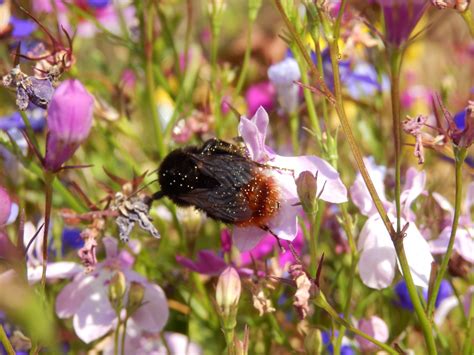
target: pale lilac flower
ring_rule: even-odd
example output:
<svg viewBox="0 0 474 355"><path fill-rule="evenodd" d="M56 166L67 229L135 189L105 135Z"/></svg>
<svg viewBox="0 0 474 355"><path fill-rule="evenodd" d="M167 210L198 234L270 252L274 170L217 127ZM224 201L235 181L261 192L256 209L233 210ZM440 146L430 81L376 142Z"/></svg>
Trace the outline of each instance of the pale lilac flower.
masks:
<svg viewBox="0 0 474 355"><path fill-rule="evenodd" d="M269 79L276 89L280 106L287 113L292 113L296 111L298 104L299 87L294 82L300 79L301 75L298 64L295 59L288 57L284 59L284 60L269 67L268 74Z"/></svg>
<svg viewBox="0 0 474 355"><path fill-rule="evenodd" d="M269 120L268 114L263 108L259 108L254 116L250 119L242 115L239 126L239 132L245 143L251 159L259 163L275 167L275 169L267 169L267 173L273 176L280 190L280 208L274 217L269 221L268 226L272 232L282 239L290 241L294 240L297 234L298 228L297 218L303 209L298 204L299 200L295 180L304 171L310 171L314 176L318 172L317 192L322 200L333 203L342 203L347 201L347 190L340 179L337 171L326 161L315 156L299 156L287 157L277 155L266 146L265 142ZM251 250L268 232L255 227L235 227L233 233L234 242L241 251Z"/></svg>
<svg viewBox="0 0 474 355"><path fill-rule="evenodd" d="M388 340L389 334L389 330L387 324L380 318L376 316L373 316L359 320L358 325L358 329L367 334L371 336L380 342L384 343ZM368 352L373 351L378 349L378 346L360 336L356 336L356 340L358 343L362 352Z"/></svg>
<svg viewBox="0 0 474 355"><path fill-rule="evenodd" d="M472 221L470 212L471 207L474 203L474 182L471 182L468 186L466 196L462 207L462 211L459 222L454 243L454 249L462 258L471 263L474 263L474 221ZM446 227L441 232L438 238L430 241L431 252L434 254L443 254L446 252L452 229L452 222L454 215L454 209L448 200L441 195L435 192L433 193L433 197L442 209L448 213L449 217L445 223Z"/></svg>
<svg viewBox="0 0 474 355"><path fill-rule="evenodd" d="M451 295L441 301L439 305L434 314L433 321L439 326L443 324L446 318L452 310L458 307L459 302L457 296ZM467 290L463 297L460 298L463 304L464 312L467 318L469 315L470 305L472 301L474 294L474 286L470 286Z"/></svg>
<svg viewBox="0 0 474 355"><path fill-rule="evenodd" d="M81 273L76 276L72 282L62 289L56 300L56 312L59 318L66 318L73 317L73 327L78 337L87 344L103 336L116 327L117 323L117 316L108 299L108 284L116 271L121 271L125 276L128 289L132 280L141 284L145 287L143 304L131 317L128 323L130 327L137 327L140 331L159 332L163 328L167 321L169 313L166 297L163 291L158 285L151 283L144 277L131 269L135 258L127 252L118 250L118 242L115 238L105 237L103 241L106 251L106 259L97 264L95 271L89 274ZM128 291L124 297L128 298ZM126 305L126 300L122 303Z"/></svg>
<svg viewBox="0 0 474 355"><path fill-rule="evenodd" d="M48 118L47 123L48 129L46 153L44 162L45 166L48 170L55 171L61 168L64 163L69 160L77 149L84 141L88 137L92 124L92 118L94 101L93 98L78 80L65 80L56 90L48 108Z"/></svg>
<svg viewBox="0 0 474 355"><path fill-rule="evenodd" d="M41 280L43 268L43 254L42 250L43 244L43 233L40 232L33 241L32 239L39 229L30 222L26 222L24 228L23 243L25 247L29 245L26 255L27 277L30 284L33 284ZM53 281L59 279L67 279L73 277L85 269L82 266L74 262L62 261L57 262L48 262L46 272L46 281ZM49 245L51 245L52 237L50 233L48 233ZM43 220L39 220L38 226L43 225Z"/></svg>
<svg viewBox="0 0 474 355"><path fill-rule="evenodd" d="M396 252L389 234L371 201L370 195L359 173L350 191L354 203L359 209L361 213L369 217L360 233L358 241L358 248L360 252L359 267L359 273L364 284L371 288L380 289L388 287L392 282L395 275L395 267L397 263ZM423 193L426 180L426 174L411 167L407 172L405 185L401 195L402 214L401 225L404 226L409 223L403 242L411 273L417 286L427 287L431 270L431 264L433 260L428 243L423 237L415 223L415 216L410 206L418 196ZM369 159L365 159L366 164L377 191L387 211L392 224L396 223L394 203L387 201L384 192L384 168L376 165Z"/></svg>
<svg viewBox="0 0 474 355"><path fill-rule="evenodd" d="M147 332L140 329L133 325L127 325L127 335L125 341L125 354L169 355L199 355L203 354L202 348L197 344L191 341L186 335L173 332L164 332L162 338L160 334ZM107 339L107 342L103 350L103 355L110 355L114 354L114 342L112 336ZM166 346L163 342L163 339L166 343Z"/></svg>

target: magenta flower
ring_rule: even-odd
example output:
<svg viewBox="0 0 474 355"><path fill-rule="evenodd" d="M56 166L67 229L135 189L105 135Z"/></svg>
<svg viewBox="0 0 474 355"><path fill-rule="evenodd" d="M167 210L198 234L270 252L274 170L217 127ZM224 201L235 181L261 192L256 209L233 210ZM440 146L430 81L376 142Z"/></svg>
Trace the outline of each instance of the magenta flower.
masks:
<svg viewBox="0 0 474 355"><path fill-rule="evenodd" d="M410 36L429 4L427 0L376 0L382 8L384 14L385 26L385 39L388 44L399 47L408 40Z"/></svg>
<svg viewBox="0 0 474 355"><path fill-rule="evenodd" d="M5 225L9 219L11 211L12 203L10 197L7 192L4 188L0 186L0 226Z"/></svg>
<svg viewBox="0 0 474 355"><path fill-rule="evenodd" d="M70 159L79 146L82 144L89 134L92 124L92 119L94 100L92 97L78 80L66 80L56 89L48 108L48 118L47 122L48 130L47 143L45 159L44 163L46 168L51 171L57 171L66 161Z"/></svg>
<svg viewBox="0 0 474 355"><path fill-rule="evenodd" d="M358 207L361 213L369 217L361 230L358 242L358 248L360 252L359 271L362 282L370 288L381 289L388 287L392 282L395 275L397 260L396 252L390 236L377 212L360 174L359 174L350 190L354 204ZM403 241L411 273L416 286L427 287L430 275L433 258L428 244L418 229L415 223L415 216L411 209L411 205L418 196L423 193L426 180L426 174L411 167L407 172L405 185L401 195L402 212L401 225L409 224L405 237ZM394 203L388 201L385 196L384 189L384 182L385 168L378 166L370 159L365 158L365 162L378 193L388 212L389 217L392 223L396 222Z"/></svg>
<svg viewBox="0 0 474 355"><path fill-rule="evenodd" d="M294 240L298 231L297 217L302 211L297 193L295 179L304 171L309 171L314 175L318 172L317 192L322 200L334 203L347 202L347 190L340 179L337 171L326 161L315 156L301 156L287 157L278 155L265 145L265 142L269 120L267 112L261 106L250 120L242 115L239 126L239 132L245 143L251 159L259 163L274 167L276 169L267 169L268 173L273 176L280 191L280 207L274 218L269 221L268 226L272 232L282 239L290 241ZM235 227L233 232L234 244L242 251L250 250L268 233L264 230L254 227Z"/></svg>
<svg viewBox="0 0 474 355"><path fill-rule="evenodd" d="M471 263L474 263L474 222L472 221L470 212L471 207L474 203L474 182L471 182L468 186L467 193L462 208L462 213L460 217L459 225L457 229L454 244L454 250L465 260ZM452 220L454 216L454 208L446 198L437 193L433 193L433 197L442 209L448 213L449 217L446 221L446 225L437 238L430 241L431 250L433 254L442 254L446 252L452 229Z"/></svg>
<svg viewBox="0 0 474 355"><path fill-rule="evenodd" d="M81 273L76 276L72 282L62 289L56 300L56 312L59 318L66 318L73 317L73 327L78 337L87 344L103 336L116 327L117 323L117 316L109 301L108 294L108 285L115 272L120 271L126 276L127 291L124 297L128 299L128 290L132 281L140 283L145 289L143 305L130 316L129 325L137 328L141 331L158 332L163 328L167 321L169 314L166 297L163 291L158 285L150 283L147 279L132 270L132 266L135 258L127 252L118 250L118 241L111 237L105 237L103 241L106 251L106 259L98 264L94 272L89 274ZM125 299L123 304L127 304Z"/></svg>
<svg viewBox="0 0 474 355"><path fill-rule="evenodd" d="M388 340L389 336L389 330L385 322L380 318L376 316L371 316L371 317L364 319L359 320L358 325L358 329L367 334L371 336L377 340L384 343ZM362 352L370 352L378 349L378 346L360 336L356 336L356 340L358 343Z"/></svg>
<svg viewBox="0 0 474 355"><path fill-rule="evenodd" d="M261 105L266 111L272 111L275 105L275 99L276 91L273 85L269 82L262 82L249 86L245 94L245 97L247 105L247 112L249 116L253 116L256 112Z"/></svg>

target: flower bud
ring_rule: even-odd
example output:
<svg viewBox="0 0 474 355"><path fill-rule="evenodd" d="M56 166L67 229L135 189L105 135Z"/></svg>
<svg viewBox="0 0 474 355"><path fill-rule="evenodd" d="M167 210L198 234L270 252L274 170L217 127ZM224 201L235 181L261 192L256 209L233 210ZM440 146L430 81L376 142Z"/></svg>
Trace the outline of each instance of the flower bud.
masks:
<svg viewBox="0 0 474 355"><path fill-rule="evenodd" d="M317 181L315 176L311 172L307 171L303 171L296 180L297 193L304 210L307 213L311 213L315 212L315 207L317 187Z"/></svg>
<svg viewBox="0 0 474 355"><path fill-rule="evenodd" d="M145 292L145 288L143 284L140 283L135 281L132 281L130 287L128 296L127 309L128 314L131 314L135 312L143 303L144 296Z"/></svg>
<svg viewBox="0 0 474 355"><path fill-rule="evenodd" d="M358 323L358 328L363 332L371 336L377 340L381 342L386 342L389 336L389 331L387 326L385 322L380 318L376 316L373 316L367 319L361 319ZM356 336L356 339L360 346L362 352L369 352L378 349L378 346L360 336Z"/></svg>
<svg viewBox="0 0 474 355"><path fill-rule="evenodd" d="M4 188L0 186L0 226L6 224L9 219L10 214L12 206L12 203L10 198L7 192Z"/></svg>
<svg viewBox="0 0 474 355"><path fill-rule="evenodd" d="M321 331L318 329L310 329L304 340L304 347L307 354L314 355L318 355L322 353L322 349L323 343Z"/></svg>
<svg viewBox="0 0 474 355"><path fill-rule="evenodd" d="M45 168L51 171L56 171L70 158L87 137L91 128L94 102L93 98L78 80L71 79L65 81L56 89L48 108L48 118L47 122L48 130L47 143L45 161Z"/></svg>
<svg viewBox="0 0 474 355"><path fill-rule="evenodd" d="M115 273L110 281L108 293L109 300L113 307L118 311L121 307L123 297L125 293L126 287L126 282L124 274L119 271Z"/></svg>
<svg viewBox="0 0 474 355"><path fill-rule="evenodd" d="M238 273L235 268L231 267L227 267L221 274L219 277L216 290L216 298L217 304L221 312L225 316L231 314L238 304L241 292L241 282Z"/></svg>

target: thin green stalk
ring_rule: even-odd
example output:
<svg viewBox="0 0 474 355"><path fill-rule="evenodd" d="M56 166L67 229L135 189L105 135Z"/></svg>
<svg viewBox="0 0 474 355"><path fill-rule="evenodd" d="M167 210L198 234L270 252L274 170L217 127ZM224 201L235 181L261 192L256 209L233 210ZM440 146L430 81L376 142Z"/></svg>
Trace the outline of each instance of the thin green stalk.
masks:
<svg viewBox="0 0 474 355"><path fill-rule="evenodd" d="M461 15L468 26L471 36L472 37L474 37L474 22L472 14L471 9L468 7L465 11L461 13Z"/></svg>
<svg viewBox="0 0 474 355"><path fill-rule="evenodd" d="M303 93L308 113L309 120L311 125L311 129L314 133L317 140L318 145L321 146L323 142L322 141L322 135L315 107L311 90L307 88L303 88ZM305 86L309 86L309 81L307 71L303 64L304 64L301 59L299 55L295 55L295 59L296 59L300 68L301 76L301 81ZM298 53L294 50L293 51L294 53Z"/></svg>
<svg viewBox="0 0 474 355"><path fill-rule="evenodd" d="M121 323L119 315L119 314L117 311L118 322L117 326L114 332L114 355L118 355L119 343L119 336Z"/></svg>
<svg viewBox="0 0 474 355"><path fill-rule="evenodd" d="M394 144L395 160L395 195L396 217L397 220L396 225L396 230L399 234L401 230L401 204L400 200L401 190L401 129L400 106L400 72L402 56L403 54L401 49L397 48L392 48L390 54L391 85L391 95L392 117L392 128Z"/></svg>
<svg viewBox="0 0 474 355"><path fill-rule="evenodd" d="M415 285L411 274L408 262L403 245L403 239L401 238L396 239L398 240L394 240L394 244L397 254L400 266L406 283L410 298L413 304L415 312L418 318L422 329L429 354L437 354L436 346L434 338L431 324L424 310L422 305Z"/></svg>
<svg viewBox="0 0 474 355"><path fill-rule="evenodd" d="M468 321L469 323L468 316L465 314L464 309L464 305L461 296L458 291L454 284L453 279L454 278L450 278L449 281L454 294L458 302L458 306L460 311L463 322L465 325L467 329L468 325Z"/></svg>
<svg viewBox="0 0 474 355"><path fill-rule="evenodd" d="M324 76L323 63L322 54L319 42L319 38L313 38L313 39L315 43L315 50L316 56L318 63L318 70L322 77L323 81L325 80ZM326 130L330 129L329 128L329 115L328 106L326 100L322 100L321 102L322 104L323 118L326 126Z"/></svg>
<svg viewBox="0 0 474 355"><path fill-rule="evenodd" d="M148 10L146 9L143 10L142 19L143 33L144 43L143 43L146 89L146 97L148 102L150 118L154 131L157 151L160 158L164 157L166 153L166 147L164 144L163 133L161 128L161 124L156 106L155 97L155 82L153 66L153 47L154 43L153 32L153 22L151 18L153 12L152 10L153 6L148 6Z"/></svg>
<svg viewBox="0 0 474 355"><path fill-rule="evenodd" d="M290 125L290 129L291 141L294 154L297 155L298 153L299 141L298 136L299 122L299 118L296 112L295 111L291 113L290 114L289 121Z"/></svg>
<svg viewBox="0 0 474 355"><path fill-rule="evenodd" d="M352 326L352 324L345 319L341 318L336 311L327 301L323 293L321 291L316 297L314 301L317 306L322 308L330 315L332 319L341 325L345 327L350 331L360 336L378 346L382 349L386 351L390 354L396 355L398 353L395 349L388 345L379 341L371 336L367 334Z"/></svg>
<svg viewBox="0 0 474 355"><path fill-rule="evenodd" d="M310 274L312 277L316 277L317 264L318 266L317 254L320 230L323 211L324 213L325 206L324 202L320 200L317 205L317 210L312 215L310 221L309 245L310 249Z"/></svg>
<svg viewBox="0 0 474 355"><path fill-rule="evenodd" d="M354 281L356 274L357 265L358 259L357 251L354 238L352 231L351 219L348 213L346 204L341 204L341 210L344 224L343 227L348 238L349 245L351 252L351 263L349 277L349 282L347 287L346 296L346 302L344 306L344 319L349 319L350 315L350 307L352 296ZM334 347L336 355L340 352L342 341L345 331L345 327L341 326L339 330L338 336Z"/></svg>
<svg viewBox="0 0 474 355"><path fill-rule="evenodd" d="M0 324L0 343L2 344L6 351L8 355L14 355L16 354L14 349L11 344L7 336L2 324Z"/></svg>
<svg viewBox="0 0 474 355"><path fill-rule="evenodd" d="M222 23L222 13L224 4L219 3L217 0L210 0L211 12L210 11L211 30L211 80L210 84L211 90L211 101L212 111L216 124L216 132L219 137L222 125L221 114L221 95L218 89L218 84L217 86L219 70L217 61L219 36Z"/></svg>
<svg viewBox="0 0 474 355"><path fill-rule="evenodd" d="M53 182L55 178L55 174L48 171L44 171L45 197L45 212L43 232L42 259L42 269L41 286L44 294L46 285L46 276L48 257L48 238L50 221L52 208L53 188Z"/></svg>
<svg viewBox="0 0 474 355"><path fill-rule="evenodd" d="M240 93L244 85L248 70L250 59L252 48L252 35L253 31L254 21L250 20L249 19L249 23L247 27L247 37L246 42L247 40L246 49L244 54L244 58L242 66L237 83L235 91L235 95L238 96Z"/></svg>
<svg viewBox="0 0 474 355"><path fill-rule="evenodd" d="M472 341L474 338L474 291L471 295L470 305L468 317L469 321L468 322L468 327L466 333L466 337L464 341L463 348L463 355L467 355L472 354L471 351L472 345Z"/></svg>
<svg viewBox="0 0 474 355"><path fill-rule="evenodd" d="M25 129L28 136L28 137L36 150L36 151L40 152L39 147L39 145L35 135L32 127L30 121L25 112L20 110L20 114L25 125Z"/></svg>
<svg viewBox="0 0 474 355"><path fill-rule="evenodd" d="M128 315L127 315L124 320L123 325L122 335L121 340L121 355L124 355L125 353L125 346L126 334L128 318L129 318Z"/></svg>
<svg viewBox="0 0 474 355"><path fill-rule="evenodd" d="M464 148L455 148L455 198L454 213L450 237L447 249L436 277L432 291L429 297L427 308L427 313L430 318L433 316L435 301L438 295L440 285L448 266L449 260L452 254L461 211L462 191L463 184L462 173L462 167L468 151Z"/></svg>

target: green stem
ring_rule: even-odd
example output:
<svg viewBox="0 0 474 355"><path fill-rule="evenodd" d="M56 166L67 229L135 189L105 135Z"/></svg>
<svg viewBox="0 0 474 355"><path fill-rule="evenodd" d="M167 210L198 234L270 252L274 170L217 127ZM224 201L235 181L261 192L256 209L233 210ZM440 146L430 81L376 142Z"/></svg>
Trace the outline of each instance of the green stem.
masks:
<svg viewBox="0 0 474 355"><path fill-rule="evenodd" d="M45 293L46 281L46 274L48 258L48 238L50 221L52 208L53 186L53 182L55 178L55 174L48 171L44 171L45 195L45 212L43 232L42 259L42 268L41 287Z"/></svg>
<svg viewBox="0 0 474 355"><path fill-rule="evenodd" d="M432 291L429 297L427 308L427 313L430 318L433 316L435 301L438 295L440 285L448 266L449 260L452 254L461 211L462 191L463 180L462 177L462 167L468 151L464 148L455 148L455 198L454 213L450 237L447 249L436 277Z"/></svg>
<svg viewBox="0 0 474 355"><path fill-rule="evenodd" d="M143 46L145 66L146 96L149 106L148 110L155 135L156 147L160 158L164 157L166 153L166 147L164 144L163 133L161 128L161 124L156 106L155 97L155 84L153 66L153 47L154 43L153 32L153 22L150 18L153 12L152 10L153 6L148 6L148 10L144 9L142 16L142 22L144 37L143 35L144 41Z"/></svg>
<svg viewBox="0 0 474 355"><path fill-rule="evenodd" d="M400 201L401 189L401 130L400 107L400 74L401 62L403 53L401 49L393 48L390 54L391 85L391 95L392 117L392 127L394 144L395 160L395 195L396 217L397 220L396 225L396 230L399 234L401 230L401 205Z"/></svg>
<svg viewBox="0 0 474 355"><path fill-rule="evenodd" d="M247 42L246 49L244 54L244 58L241 70L239 76L235 91L235 94L237 97L240 93L244 85L248 70L250 59L252 48L252 35L254 23L254 21L250 20L248 25L247 28Z"/></svg>
<svg viewBox="0 0 474 355"><path fill-rule="evenodd" d="M474 291L471 295L470 305L468 317L469 321L468 322L468 327L466 333L466 337L464 341L463 350L463 355L467 355L471 354L472 343L472 339L474 339Z"/></svg>
<svg viewBox="0 0 474 355"><path fill-rule="evenodd" d="M298 153L299 142L298 135L299 122L299 118L296 112L294 110L290 115L289 119L290 127L291 141L294 154L297 155Z"/></svg>
<svg viewBox="0 0 474 355"><path fill-rule="evenodd" d="M119 336L121 323L120 318L120 314L121 313L117 312L118 322L114 334L114 355L118 355L119 343Z"/></svg>
<svg viewBox="0 0 474 355"><path fill-rule="evenodd" d="M403 238L398 238L393 240L394 245L396 250L400 266L406 283L410 298L413 304L415 312L419 320L422 329L429 354L437 354L436 346L434 338L431 324L423 308L422 304L412 277L403 244Z"/></svg>
<svg viewBox="0 0 474 355"><path fill-rule="evenodd" d="M217 60L218 52L218 44L222 18L221 14L223 5L219 4L217 0L211 0L213 9L210 14L211 26L211 84L210 82L211 90L211 99L212 111L216 124L216 133L218 137L220 134L222 124L221 115L221 108L220 106L221 96L218 89L217 83L219 71Z"/></svg>
<svg viewBox="0 0 474 355"><path fill-rule="evenodd" d="M123 327L121 341L121 355L124 355L125 353L125 348L126 332L128 319L128 315L127 315L123 323Z"/></svg>
<svg viewBox="0 0 474 355"><path fill-rule="evenodd" d="M318 201L317 206L317 211L313 212L311 216L310 223L309 244L310 250L310 275L315 278L318 263L317 256L317 250L319 239L320 230L322 217L325 207L324 201Z"/></svg>
<svg viewBox="0 0 474 355"><path fill-rule="evenodd" d="M474 37L474 23L471 9L468 7L465 11L461 13L461 15L463 18L466 24L468 25L469 31L472 37Z"/></svg>
<svg viewBox="0 0 474 355"><path fill-rule="evenodd" d="M396 355L398 353L395 349L388 345L379 341L371 336L367 334L352 326L352 324L345 319L341 318L331 305L327 301L325 297L321 291L316 297L314 301L317 306L325 310L331 317L335 321L346 328L350 331L360 336L378 346L382 349L386 351L390 354Z"/></svg>
<svg viewBox="0 0 474 355"><path fill-rule="evenodd" d="M3 346L5 349L8 355L15 355L15 351L10 342L7 336L2 324L0 324L0 341Z"/></svg>
<svg viewBox="0 0 474 355"><path fill-rule="evenodd" d="M357 265L358 259L357 251L354 238L352 231L352 226L350 217L348 213L346 204L341 204L341 210L343 218L343 227L347 235L350 248L351 252L351 262L349 278L349 282L347 287L346 296L346 302L344 308L343 315L344 313L344 319L349 319L350 315L350 307L352 296L354 281L356 274ZM340 352L342 341L345 331L345 327L341 326L339 330L338 336L334 347L336 355Z"/></svg>

